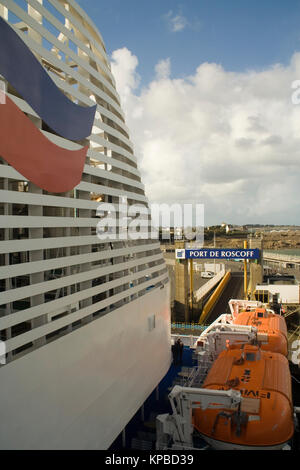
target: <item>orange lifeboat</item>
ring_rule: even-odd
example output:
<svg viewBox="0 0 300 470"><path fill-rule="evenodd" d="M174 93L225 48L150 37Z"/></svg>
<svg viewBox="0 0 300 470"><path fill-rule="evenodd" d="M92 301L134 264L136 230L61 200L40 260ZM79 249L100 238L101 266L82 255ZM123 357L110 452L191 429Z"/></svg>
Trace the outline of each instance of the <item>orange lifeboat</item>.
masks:
<svg viewBox="0 0 300 470"><path fill-rule="evenodd" d="M208 409L194 408L193 413L193 426L213 448L220 449L281 449L292 437L294 432L293 411L291 389L291 380L288 361L282 354L264 351L257 346L247 344L242 347L231 346L220 354L208 374L203 386L204 389L227 390L232 389L240 391L242 397L242 401L237 409Z"/></svg>
<svg viewBox="0 0 300 470"><path fill-rule="evenodd" d="M288 355L287 326L283 317L274 313L268 311L264 308L257 308L253 311L242 311L236 315L233 323L236 324L252 326L256 327L259 333L268 334L268 340L267 344L261 344L261 349L283 354L284 356Z"/></svg>

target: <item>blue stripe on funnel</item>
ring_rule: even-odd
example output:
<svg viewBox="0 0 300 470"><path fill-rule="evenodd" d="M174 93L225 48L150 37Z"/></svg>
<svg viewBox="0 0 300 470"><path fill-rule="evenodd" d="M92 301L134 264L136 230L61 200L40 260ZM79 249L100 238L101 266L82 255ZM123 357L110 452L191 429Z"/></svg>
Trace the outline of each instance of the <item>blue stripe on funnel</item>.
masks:
<svg viewBox="0 0 300 470"><path fill-rule="evenodd" d="M62 93L27 46L9 24L0 17L0 73L46 123L50 128L63 137L72 140L80 140L89 136L91 132L96 110L96 106L88 107L83 107L72 102Z"/></svg>

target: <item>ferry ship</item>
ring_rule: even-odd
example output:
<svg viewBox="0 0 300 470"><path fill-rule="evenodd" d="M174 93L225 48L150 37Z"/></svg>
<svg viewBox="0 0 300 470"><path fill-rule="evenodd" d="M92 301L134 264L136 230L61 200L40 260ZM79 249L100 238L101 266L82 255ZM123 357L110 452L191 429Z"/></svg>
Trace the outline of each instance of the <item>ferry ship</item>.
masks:
<svg viewBox="0 0 300 470"><path fill-rule="evenodd" d="M1 282L0 323L2 358L0 368L0 449L107 449L120 433L167 372L171 361L169 282L167 269L157 240L147 239L98 238L97 233L99 206L108 203L117 206L120 197L132 204L148 205L143 184L102 37L95 24L74 0L0 0L0 84L3 91L0 107L0 240Z"/></svg>

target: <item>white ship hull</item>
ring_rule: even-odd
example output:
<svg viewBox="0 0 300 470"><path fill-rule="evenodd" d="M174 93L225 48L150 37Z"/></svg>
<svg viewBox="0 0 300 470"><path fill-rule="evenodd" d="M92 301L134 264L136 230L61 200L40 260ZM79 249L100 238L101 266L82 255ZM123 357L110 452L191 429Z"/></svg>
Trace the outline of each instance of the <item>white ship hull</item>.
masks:
<svg viewBox="0 0 300 470"><path fill-rule="evenodd" d="M166 341L169 336L169 284L157 292L149 291L146 295L107 315L3 367L0 372L0 408L1 424L0 447L4 449L107 449L167 372L170 365L170 342ZM155 329L149 332L148 317L156 314Z"/></svg>
<svg viewBox="0 0 300 470"><path fill-rule="evenodd" d="M0 449L107 449L123 429L166 373L170 365L170 307L168 274L158 242L147 238L123 239L123 227L118 221L113 237L103 240L98 237L96 228L105 203L117 212L120 201L149 207L109 62L101 35L92 21L74 0L26 1L0 0L0 24L2 59L0 63L0 86L6 90L7 102L0 105L2 122L8 121L10 136L0 128L0 160L0 263L2 267L0 275L0 338L5 344L5 365L0 360ZM89 129L82 135L85 119L72 120L80 107L94 109ZM75 152L81 152L85 148L83 173L73 176ZM51 95L46 92L49 86L56 98L41 107L39 103ZM19 58L33 61L35 72L15 57L19 49ZM15 139L16 120L8 119L12 110L21 122ZM36 79L32 96L28 92L28 76ZM69 171L59 169L62 161L58 155L64 156ZM20 142L20 150L10 148L13 141ZM65 188L65 182L71 178L73 184ZM67 98L63 102L58 88Z"/></svg>

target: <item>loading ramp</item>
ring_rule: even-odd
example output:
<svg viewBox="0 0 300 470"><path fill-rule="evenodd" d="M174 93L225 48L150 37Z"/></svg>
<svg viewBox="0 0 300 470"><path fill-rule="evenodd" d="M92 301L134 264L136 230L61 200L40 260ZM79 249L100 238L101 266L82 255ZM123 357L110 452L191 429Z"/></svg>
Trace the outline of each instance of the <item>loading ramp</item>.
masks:
<svg viewBox="0 0 300 470"><path fill-rule="evenodd" d="M231 277L221 295L213 307L209 315L206 320L206 324L211 323L217 319L222 313L230 313L228 302L231 300L229 299L243 298L243 273L237 272L232 272Z"/></svg>

